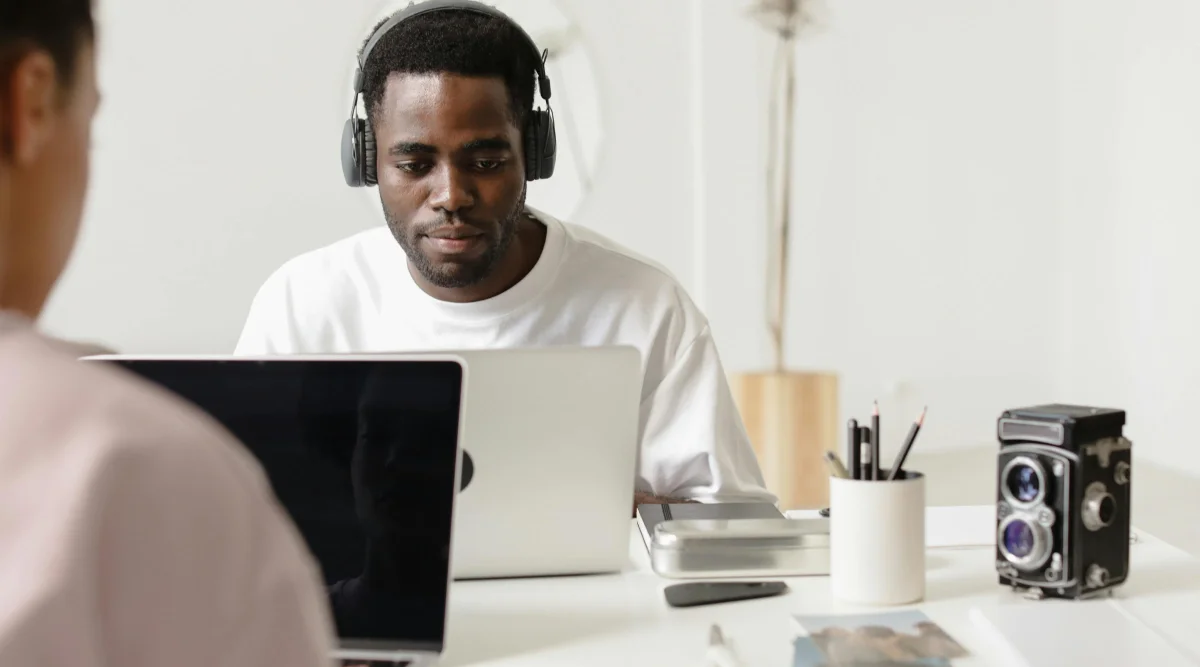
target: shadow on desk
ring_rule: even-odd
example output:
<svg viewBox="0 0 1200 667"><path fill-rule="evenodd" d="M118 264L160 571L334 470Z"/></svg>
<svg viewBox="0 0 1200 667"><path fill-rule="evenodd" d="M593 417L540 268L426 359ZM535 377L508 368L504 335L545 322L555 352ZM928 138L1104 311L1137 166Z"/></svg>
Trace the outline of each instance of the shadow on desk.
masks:
<svg viewBox="0 0 1200 667"><path fill-rule="evenodd" d="M579 612L559 611L553 612L501 612L467 611L452 613L448 630L447 649L438 667L461 666L534 652L602 635L621 631L637 624L636 614L626 614L579 611Z"/></svg>
<svg viewBox="0 0 1200 667"><path fill-rule="evenodd" d="M1126 583L1117 589L1118 597L1140 598L1168 594L1200 594L1200 564L1193 562L1177 563L1153 563L1141 566L1134 565ZM927 579L925 600L932 602L973 596L1000 591L1011 590L994 580L972 576L952 579Z"/></svg>
<svg viewBox="0 0 1200 667"><path fill-rule="evenodd" d="M969 598L979 595L1005 591L1005 587L999 584L997 580L982 579L973 576L953 579L927 580L924 602L938 602L962 598Z"/></svg>

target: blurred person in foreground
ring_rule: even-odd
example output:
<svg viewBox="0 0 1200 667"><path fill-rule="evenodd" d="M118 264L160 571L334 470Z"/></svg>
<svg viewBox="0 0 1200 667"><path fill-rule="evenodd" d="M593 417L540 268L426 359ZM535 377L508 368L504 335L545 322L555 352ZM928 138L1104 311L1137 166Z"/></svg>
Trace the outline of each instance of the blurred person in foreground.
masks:
<svg viewBox="0 0 1200 667"><path fill-rule="evenodd" d="M39 334L35 324L74 246L88 182L90 125L99 100L94 65L95 30L89 0L0 0L0 665L98 667L102 665L199 667L280 664L309 667L328 664L333 628L315 564L290 520L281 510L260 467L230 436L199 412L111 367L77 362L79 349Z"/></svg>

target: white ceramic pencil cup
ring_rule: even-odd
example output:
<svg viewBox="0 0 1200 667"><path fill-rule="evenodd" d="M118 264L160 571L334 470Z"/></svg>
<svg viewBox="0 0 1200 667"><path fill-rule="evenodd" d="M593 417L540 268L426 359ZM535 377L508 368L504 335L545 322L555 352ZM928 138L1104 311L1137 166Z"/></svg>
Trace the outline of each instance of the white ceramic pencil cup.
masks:
<svg viewBox="0 0 1200 667"><path fill-rule="evenodd" d="M880 481L870 481L830 477L830 560L832 593L837 600L864 605L900 605L923 600L925 591L925 478L921 473L905 470L903 479L886 481L887 471L880 470Z"/></svg>

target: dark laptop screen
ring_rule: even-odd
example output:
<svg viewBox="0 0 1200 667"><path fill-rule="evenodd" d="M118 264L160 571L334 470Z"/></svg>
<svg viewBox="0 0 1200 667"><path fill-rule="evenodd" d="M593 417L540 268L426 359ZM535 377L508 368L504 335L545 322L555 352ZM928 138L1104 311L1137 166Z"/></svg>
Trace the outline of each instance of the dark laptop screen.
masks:
<svg viewBox="0 0 1200 667"><path fill-rule="evenodd" d="M343 643L384 648L399 643L403 648L439 650L443 644L462 379L461 366L450 361L269 360L123 360L115 362L197 405L231 431L261 462L276 494L293 519L322 568L332 610Z"/></svg>

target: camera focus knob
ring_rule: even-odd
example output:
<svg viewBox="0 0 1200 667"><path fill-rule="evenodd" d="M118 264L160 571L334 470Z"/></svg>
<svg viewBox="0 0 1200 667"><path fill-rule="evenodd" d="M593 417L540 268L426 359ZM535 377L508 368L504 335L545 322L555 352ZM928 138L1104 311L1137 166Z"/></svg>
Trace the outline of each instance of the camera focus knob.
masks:
<svg viewBox="0 0 1200 667"><path fill-rule="evenodd" d="M1093 563L1088 569L1086 578L1088 586L1092 588L1097 588L1102 587L1107 584L1109 577L1108 569Z"/></svg>
<svg viewBox="0 0 1200 667"><path fill-rule="evenodd" d="M1085 491L1083 501L1082 522L1089 531L1097 531L1111 524L1115 518L1116 508L1116 502L1114 498L1107 490L1103 482L1092 482Z"/></svg>
<svg viewBox="0 0 1200 667"><path fill-rule="evenodd" d="M1123 485L1129 482L1130 465L1126 462L1122 461L1117 464L1114 471L1114 481L1119 485Z"/></svg>

